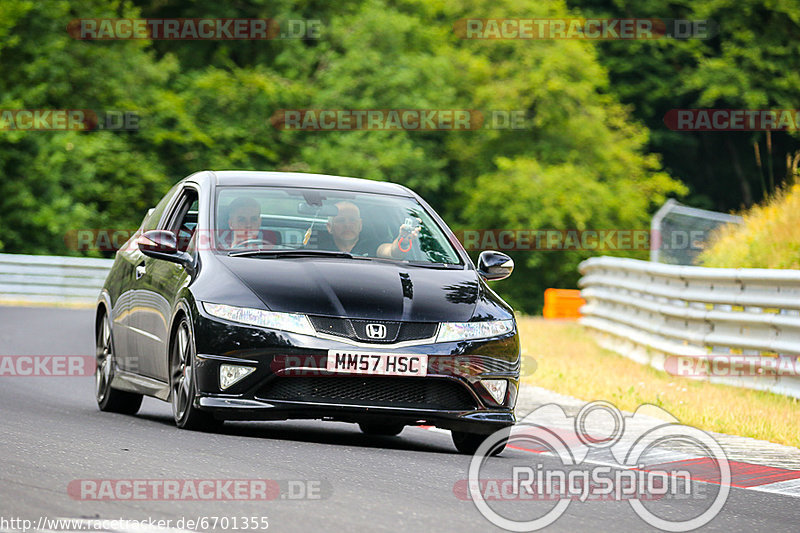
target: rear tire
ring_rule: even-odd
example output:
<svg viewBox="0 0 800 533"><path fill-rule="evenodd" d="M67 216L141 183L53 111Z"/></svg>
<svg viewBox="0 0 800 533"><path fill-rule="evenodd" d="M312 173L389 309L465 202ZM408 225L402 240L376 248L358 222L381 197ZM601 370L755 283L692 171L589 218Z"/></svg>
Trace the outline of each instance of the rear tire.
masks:
<svg viewBox="0 0 800 533"><path fill-rule="evenodd" d="M187 317L183 316L180 321L171 347L170 370L170 397L174 420L177 426L182 429L206 431L216 431L222 427L223 422L214 418L212 414L201 410L194 405L196 394L194 375L195 348L191 324Z"/></svg>
<svg viewBox="0 0 800 533"><path fill-rule="evenodd" d="M137 413L144 397L140 394L118 390L111 387L116 370L116 362L113 335L108 315L104 313L99 324L96 334L96 355L95 388L96 400L101 411L132 415Z"/></svg>
<svg viewBox="0 0 800 533"><path fill-rule="evenodd" d="M364 434L375 436L395 436L402 432L404 428L403 424L382 423L370 422L359 422L359 427Z"/></svg>
<svg viewBox="0 0 800 533"><path fill-rule="evenodd" d="M481 434L457 431L451 431L453 443L460 453L470 455L474 455L480 446L491 434ZM507 439L504 439L495 445L495 446L490 452L490 456L496 456L503 452L507 443Z"/></svg>

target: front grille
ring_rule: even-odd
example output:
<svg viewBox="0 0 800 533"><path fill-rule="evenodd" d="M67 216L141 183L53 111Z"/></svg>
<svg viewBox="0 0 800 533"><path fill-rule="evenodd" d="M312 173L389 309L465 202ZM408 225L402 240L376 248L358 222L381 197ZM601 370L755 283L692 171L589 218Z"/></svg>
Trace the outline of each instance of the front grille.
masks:
<svg viewBox="0 0 800 533"><path fill-rule="evenodd" d="M258 397L267 400L277 400L373 406L449 410L461 410L476 408L474 400L462 385L445 379L391 377L373 377L369 378L353 377L293 377L291 378L276 378L259 391Z"/></svg>
<svg viewBox="0 0 800 533"><path fill-rule="evenodd" d="M436 334L438 323L422 322L409 322L353 319L328 317L310 316L312 324L317 332L329 334L363 342L381 344L431 338ZM367 332L367 327L371 324L378 324L385 327L386 336L380 339L370 338Z"/></svg>

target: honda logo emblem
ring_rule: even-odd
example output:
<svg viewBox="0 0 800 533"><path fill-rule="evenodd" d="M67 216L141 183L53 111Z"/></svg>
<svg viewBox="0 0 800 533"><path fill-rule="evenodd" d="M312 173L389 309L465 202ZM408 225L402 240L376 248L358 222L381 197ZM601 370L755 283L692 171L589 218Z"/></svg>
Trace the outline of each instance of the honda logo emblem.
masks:
<svg viewBox="0 0 800 533"><path fill-rule="evenodd" d="M372 323L366 325L366 333L368 338L375 339L384 339L386 336L386 326L382 324Z"/></svg>

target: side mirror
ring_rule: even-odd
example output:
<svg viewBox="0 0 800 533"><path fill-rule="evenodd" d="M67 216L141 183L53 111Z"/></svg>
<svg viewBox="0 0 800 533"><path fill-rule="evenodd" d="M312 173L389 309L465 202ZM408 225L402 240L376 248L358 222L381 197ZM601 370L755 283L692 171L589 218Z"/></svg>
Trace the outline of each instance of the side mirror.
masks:
<svg viewBox="0 0 800 533"><path fill-rule="evenodd" d="M514 267L514 262L509 256L503 253L495 251L484 251L479 255L477 268L480 276L488 281L502 280L510 276Z"/></svg>
<svg viewBox="0 0 800 533"><path fill-rule="evenodd" d="M193 263L193 259L188 253L178 250L177 237L173 232L164 230L152 230L144 233L138 238L137 243L139 250L145 255L152 258L164 260L180 264L186 267L191 267Z"/></svg>

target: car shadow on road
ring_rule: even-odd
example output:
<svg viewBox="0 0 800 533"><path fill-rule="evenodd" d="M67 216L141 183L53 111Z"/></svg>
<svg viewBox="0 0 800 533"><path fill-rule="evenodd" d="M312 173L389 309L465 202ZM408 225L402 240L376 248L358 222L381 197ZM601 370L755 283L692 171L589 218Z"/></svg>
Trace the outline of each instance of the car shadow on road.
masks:
<svg viewBox="0 0 800 533"><path fill-rule="evenodd" d="M287 421L228 421L219 429L208 434L224 436L314 443L339 446L415 451L429 453L458 454L447 435L430 433L421 429L406 427L400 435L391 437L366 435L359 430L356 424L328 421L291 420ZM135 417L175 427L171 417L148 413L140 413ZM431 443L432 437L437 441Z"/></svg>

